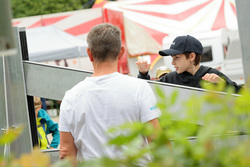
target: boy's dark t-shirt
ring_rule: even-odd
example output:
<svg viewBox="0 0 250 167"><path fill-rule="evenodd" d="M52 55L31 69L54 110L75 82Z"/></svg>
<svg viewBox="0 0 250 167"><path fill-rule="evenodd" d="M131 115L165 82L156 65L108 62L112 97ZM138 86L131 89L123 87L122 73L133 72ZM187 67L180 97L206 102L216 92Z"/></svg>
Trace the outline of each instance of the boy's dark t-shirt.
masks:
<svg viewBox="0 0 250 167"><path fill-rule="evenodd" d="M227 85L235 86L234 87L236 92L238 92L239 91L241 87L231 80L225 75L216 69L210 67L204 66L200 66L200 67L195 74L196 75L193 75L187 72L182 72L184 73L179 74L175 71L172 72L165 75L166 76L161 77L159 81L168 83L181 85L193 87L201 88L200 84L200 80L201 82L203 76L207 73L212 73L216 74L222 78L224 78L226 81ZM140 73L138 75L138 78L145 79L149 80L150 78L149 74L143 75Z"/></svg>

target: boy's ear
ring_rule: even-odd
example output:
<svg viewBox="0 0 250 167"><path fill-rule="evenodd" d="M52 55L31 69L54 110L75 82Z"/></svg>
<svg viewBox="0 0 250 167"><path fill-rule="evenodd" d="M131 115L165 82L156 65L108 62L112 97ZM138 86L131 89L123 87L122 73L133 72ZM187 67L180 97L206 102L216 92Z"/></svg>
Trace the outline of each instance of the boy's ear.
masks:
<svg viewBox="0 0 250 167"><path fill-rule="evenodd" d="M190 54L190 58L193 62L195 60L196 56L197 55L193 52L191 52Z"/></svg>
<svg viewBox="0 0 250 167"><path fill-rule="evenodd" d="M90 49L89 48L85 49L87 50L87 53L91 62L93 62L93 56Z"/></svg>

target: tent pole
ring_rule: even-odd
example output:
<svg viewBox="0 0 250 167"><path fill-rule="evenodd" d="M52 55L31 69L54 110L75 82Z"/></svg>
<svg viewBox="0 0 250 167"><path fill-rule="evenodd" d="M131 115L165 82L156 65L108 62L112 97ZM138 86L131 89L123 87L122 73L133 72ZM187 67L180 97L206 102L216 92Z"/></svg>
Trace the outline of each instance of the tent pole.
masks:
<svg viewBox="0 0 250 167"><path fill-rule="evenodd" d="M250 61L250 20L249 18L250 12L249 10L250 2L249 0L235 0L236 4L237 17L238 23L239 34L241 43L242 55L242 60L244 73L245 83L246 87L250 90L250 65L249 67Z"/></svg>

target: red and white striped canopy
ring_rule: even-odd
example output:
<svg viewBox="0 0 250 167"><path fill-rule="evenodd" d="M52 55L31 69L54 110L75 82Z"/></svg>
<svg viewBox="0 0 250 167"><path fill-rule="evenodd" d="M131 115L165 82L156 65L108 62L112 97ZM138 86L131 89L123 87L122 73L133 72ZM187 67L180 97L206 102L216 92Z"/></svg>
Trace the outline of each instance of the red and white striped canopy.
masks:
<svg viewBox="0 0 250 167"><path fill-rule="evenodd" d="M120 60L121 73L129 73L127 65L127 56L135 56L151 54L157 54L160 49L162 49L162 40L166 35L173 34L200 32L217 30L223 28L231 30L237 30L238 28L235 5L234 0L125 0L113 2L108 2L104 0L98 0L96 4L94 9L82 10L37 16L15 19L13 21L13 25L21 27L31 28L52 25L59 29L78 37L82 39L86 39L87 34L92 27L98 24L105 22L115 24L121 28L122 34L123 44L127 46L128 53Z"/></svg>
<svg viewBox="0 0 250 167"><path fill-rule="evenodd" d="M129 1L124 1L108 3L104 6L104 10L103 15L106 22L117 23L116 21L112 22L114 17L118 17L119 13L123 18L123 25L118 25L124 27L126 42L130 55L134 56L142 54L153 53L157 53L162 44L162 39L169 34L174 34L212 31L224 28L231 30L237 30L238 28L235 5L234 0L135 0L131 0ZM116 13L116 16L113 16L109 13Z"/></svg>
<svg viewBox="0 0 250 167"><path fill-rule="evenodd" d="M87 33L89 32L92 27L103 22L102 17L102 12L101 8L97 8L95 9L91 9L79 10L70 12L66 12L51 14L43 15L13 19L12 24L13 22L13 26L24 27L28 28L27 29L39 27L52 25L59 29L64 31L70 34L78 37L82 39L86 39Z"/></svg>

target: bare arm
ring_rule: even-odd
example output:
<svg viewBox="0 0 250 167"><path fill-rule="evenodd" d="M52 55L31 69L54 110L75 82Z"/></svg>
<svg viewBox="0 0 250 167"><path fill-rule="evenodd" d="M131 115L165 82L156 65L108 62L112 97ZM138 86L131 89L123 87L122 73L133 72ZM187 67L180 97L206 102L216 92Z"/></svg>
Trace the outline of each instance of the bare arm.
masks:
<svg viewBox="0 0 250 167"><path fill-rule="evenodd" d="M158 119L157 118L152 120L151 119L148 123L147 121L147 124L151 124L156 131L161 130L161 129ZM153 136L148 136L147 139L149 143L155 139L155 135L151 135Z"/></svg>
<svg viewBox="0 0 250 167"><path fill-rule="evenodd" d="M71 133L69 132L60 132L61 143L60 144L60 159L64 159L65 157L69 157L74 159L76 160L77 153L77 149L74 143L74 139Z"/></svg>
<svg viewBox="0 0 250 167"><path fill-rule="evenodd" d="M151 120L148 122L146 123L152 124L153 128L157 131L157 130L161 130L161 129L158 119L157 118L152 120ZM153 135L148 137L147 138L147 139L149 143L153 141L155 139L155 135ZM172 147L170 142L168 141L167 140L167 144L171 149L172 151Z"/></svg>

